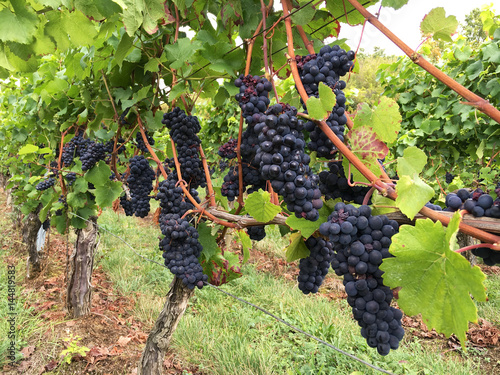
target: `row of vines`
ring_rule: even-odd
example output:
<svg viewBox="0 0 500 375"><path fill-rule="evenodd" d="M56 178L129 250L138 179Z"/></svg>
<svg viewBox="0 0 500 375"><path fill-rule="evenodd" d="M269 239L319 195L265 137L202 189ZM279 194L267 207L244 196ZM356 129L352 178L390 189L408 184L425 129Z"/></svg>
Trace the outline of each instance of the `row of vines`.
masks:
<svg viewBox="0 0 500 375"><path fill-rule="evenodd" d="M486 16L488 40L473 50L462 37L444 57L441 67L445 74L390 33L366 8L377 1L329 0L325 2L203 1L46 1L0 0L0 32L0 166L20 215L25 215L26 243L33 245L40 226L50 226L63 233L76 228L78 236L68 267L67 307L72 316L86 316L91 310L91 281L100 211L112 208L142 218L153 214L161 231L160 247L167 267L175 276L166 304L148 339L139 366L139 373L159 374L171 336L196 288L227 283L242 275L241 266L251 255L252 242L266 237L265 225L278 224L283 234L290 233L291 242L286 251L288 261L300 260L298 286L305 294L317 292L330 268L343 278L349 304L368 345L384 356L397 349L404 334L401 316L421 314L429 327L447 335L456 334L465 348L468 323L477 321L475 301L485 301L484 274L458 253L471 251L489 265L500 263L500 197L498 145L500 114L498 107L500 48L500 29L493 16ZM346 111L348 80L360 70L357 54L341 40L328 44L325 40L337 36L341 27L371 22L403 49L411 59L380 68L379 78L386 89L376 105L361 104L352 114ZM457 27L457 21L438 8L429 12L420 28L430 39L450 41ZM459 231L476 238L482 243L460 249L455 238ZM242 243L242 255L225 248L224 238L231 232ZM29 258L32 277L43 267L34 246L30 245ZM386 0L381 5L397 9L407 4L405 0ZM159 201L159 210L151 212L151 199ZM396 308L394 289L399 289Z"/></svg>

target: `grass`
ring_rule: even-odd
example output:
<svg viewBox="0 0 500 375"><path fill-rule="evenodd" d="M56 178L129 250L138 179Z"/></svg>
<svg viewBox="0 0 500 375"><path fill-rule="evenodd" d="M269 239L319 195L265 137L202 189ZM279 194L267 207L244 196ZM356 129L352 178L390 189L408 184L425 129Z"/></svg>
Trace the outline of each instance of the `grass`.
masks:
<svg viewBox="0 0 500 375"><path fill-rule="evenodd" d="M198 366L206 374L351 374L357 371L363 374L372 374L377 372L334 351L294 331L264 314L227 296L212 288L207 287L196 291L174 335L172 346L185 361ZM438 340L426 341L406 335L400 348L383 358L367 346L345 300L331 302L320 296L304 296L294 284L257 271L253 265L244 265L243 277L223 286L225 290L264 308L304 330L366 361L398 374L485 374L479 368L480 357L476 353L462 354L441 348L445 343ZM119 290L126 295L137 293L137 301L134 312L138 318L152 326L162 307L172 277L168 270L141 259L119 240L107 234L103 234L99 261ZM159 232L158 228L144 224L139 220L116 214L108 210L98 219L111 231L123 237L142 255L160 262L164 261L157 246ZM263 242L263 246L283 257L283 252L276 248L275 242L283 241L280 234L270 230L268 234L268 243ZM480 306L480 313L494 317L496 307L487 308Z"/></svg>

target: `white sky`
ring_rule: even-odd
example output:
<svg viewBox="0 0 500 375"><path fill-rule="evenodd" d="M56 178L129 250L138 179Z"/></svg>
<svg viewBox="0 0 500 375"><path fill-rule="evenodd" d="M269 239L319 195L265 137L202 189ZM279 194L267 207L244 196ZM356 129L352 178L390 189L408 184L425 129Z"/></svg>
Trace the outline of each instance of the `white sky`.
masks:
<svg viewBox="0 0 500 375"><path fill-rule="evenodd" d="M411 48L416 49L422 40L420 36L420 24L425 15L432 9L438 7L444 7L447 16L454 15L459 23L464 21L466 15L475 8L480 8L486 4L493 4L493 9L498 15L500 11L500 0L409 0L408 4L397 10L390 8L382 8L381 14L379 20L391 31ZM374 46L377 46L384 49L387 55L403 55L403 52L397 47L384 35L377 29L367 22L361 43L360 48L364 48L365 52L371 52ZM345 38L349 39L347 43L354 50L356 50L361 35L362 25L352 27L346 24L342 24L339 38ZM373 15L379 10L379 4L368 8Z"/></svg>

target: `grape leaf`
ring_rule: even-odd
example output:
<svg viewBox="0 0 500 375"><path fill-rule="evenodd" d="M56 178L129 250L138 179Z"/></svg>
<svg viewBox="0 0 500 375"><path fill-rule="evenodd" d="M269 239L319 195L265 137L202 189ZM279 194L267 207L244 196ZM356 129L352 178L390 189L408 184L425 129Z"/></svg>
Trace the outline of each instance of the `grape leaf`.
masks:
<svg viewBox="0 0 500 375"><path fill-rule="evenodd" d="M309 4L305 6L304 6L298 11L294 12L291 17L292 20L294 24L299 25L307 25L313 18L316 12L315 6L313 4Z"/></svg>
<svg viewBox="0 0 500 375"><path fill-rule="evenodd" d="M102 208L111 206L113 202L119 197L122 191L122 186L121 182L117 181L111 181L110 182L108 178L108 184L103 186L97 186L93 193L95 196L96 204Z"/></svg>
<svg viewBox="0 0 500 375"><path fill-rule="evenodd" d="M396 199L396 204L403 214L404 214L412 220L420 210L434 195L434 190L422 180L421 180L417 174L413 174L413 178L407 175L400 176L400 178L397 182L396 187L396 191L398 195Z"/></svg>
<svg viewBox="0 0 500 375"><path fill-rule="evenodd" d="M378 177L381 173L380 165L377 159L384 159L389 150L385 143L380 140L372 129L366 126L362 126L354 128L347 133L347 138L351 146L352 151L363 163L370 170ZM355 167L351 167L351 172L353 175L353 181L358 182L366 182L367 180ZM347 158L344 158L343 163L344 170L347 176L349 168Z"/></svg>
<svg viewBox="0 0 500 375"><path fill-rule="evenodd" d="M455 16L450 16L446 17L444 7L438 7L433 9L426 15L422 21L420 26L421 32L425 35L432 35L434 40L442 40L452 42L451 36L455 33L458 26L458 22Z"/></svg>
<svg viewBox="0 0 500 375"><path fill-rule="evenodd" d="M382 6L387 7L391 7L396 10L407 4L409 0L382 0Z"/></svg>
<svg viewBox="0 0 500 375"><path fill-rule="evenodd" d="M201 222L197 227L197 230L199 234L199 243L203 246L202 255L205 259L207 261L221 251L216 242L216 238L212 235L211 231L211 227L208 227L206 223Z"/></svg>
<svg viewBox="0 0 500 375"><path fill-rule="evenodd" d="M21 155L34 153L38 151L39 147L35 145L29 144L27 144L21 148L18 152L18 155Z"/></svg>
<svg viewBox="0 0 500 375"><path fill-rule="evenodd" d="M109 178L111 174L111 170L109 166L105 162L101 160L101 161L91 169L85 174L85 179L96 186L104 186L109 182Z"/></svg>
<svg viewBox="0 0 500 375"><path fill-rule="evenodd" d="M242 245L243 253L243 258L242 262L243 264L247 262L249 258L250 254L249 251L252 247L252 242L249 236L246 231L242 230L238 230L237 233L239 241Z"/></svg>
<svg viewBox="0 0 500 375"><path fill-rule="evenodd" d="M250 215L256 220L263 223L267 222L273 219L281 210L280 206L275 205L270 202L270 196L269 192L263 191L262 189L258 189L260 190L249 194L245 203L245 208L249 215Z"/></svg>
<svg viewBox="0 0 500 375"><path fill-rule="evenodd" d="M343 23L347 23L351 25L355 25L363 23L365 20L364 16L355 9L353 5L346 1L330 0L326 0L326 7L331 14L332 14L333 18ZM372 0L363 2L363 6L366 8L376 3L378 1Z"/></svg>
<svg viewBox="0 0 500 375"><path fill-rule="evenodd" d="M293 233L289 236L291 241L290 244L286 250L286 258L288 262L292 262L298 259L304 258L310 255L310 251L305 244L302 235L299 233Z"/></svg>
<svg viewBox="0 0 500 375"><path fill-rule="evenodd" d="M321 82L319 85L319 98L321 102L322 108L328 112L331 112L336 103L336 96L335 94L330 87Z"/></svg>
<svg viewBox="0 0 500 375"><path fill-rule="evenodd" d="M424 152L420 149L416 147L412 146L405 149L403 153L403 157L397 157L397 172L399 176L407 175L420 174L424 167L427 162L427 157Z"/></svg>
<svg viewBox="0 0 500 375"><path fill-rule="evenodd" d="M24 44L28 44L32 39L36 32L39 21L36 14L29 12L24 0L11 0L10 2L14 11L13 13L8 7L4 7L0 12L0 41L9 42L15 42Z"/></svg>
<svg viewBox="0 0 500 375"><path fill-rule="evenodd" d="M393 99L383 96L377 105L372 108L367 104L362 104L358 110L356 115L353 121L354 125L353 129L360 127L367 126L371 127L382 141L389 143L395 142L401 126L401 121L402 119L397 102Z"/></svg>
<svg viewBox="0 0 500 375"><path fill-rule="evenodd" d="M167 53L168 60L172 62L170 67L174 69L179 69L185 65L193 55L196 51L202 48L201 42L197 41L192 41L188 38L181 38L174 44L164 46Z"/></svg>
<svg viewBox="0 0 500 375"><path fill-rule="evenodd" d="M307 108L309 116L313 119L317 120L321 120L325 119L328 114L326 109L324 108L320 99L313 97L312 97L307 100Z"/></svg>
<svg viewBox="0 0 500 375"><path fill-rule="evenodd" d="M304 218L298 218L294 215L291 215L287 218L286 223L288 226L294 230L299 230L301 234L304 238L309 238L315 231L319 229L319 227L322 223L326 221L332 210L331 210L324 204L322 208L318 211L320 215L318 220L314 221L307 220Z"/></svg>
<svg viewBox="0 0 500 375"><path fill-rule="evenodd" d="M449 336L453 333L457 335L463 346L466 339L466 333L468 329L468 321L477 322L477 308L471 299L470 294L478 301L486 301L485 288L483 284L485 276L477 266L471 267L470 263L461 255L452 251L448 242L450 235L444 231L440 222L433 223L430 219L417 220L415 226L404 225L400 227L399 233L393 236L390 251L395 257L385 259L380 267L384 272L384 283L392 288L403 287L399 292L398 306L407 314L412 316L421 313L428 327ZM458 227L455 223L446 230L455 233Z"/></svg>

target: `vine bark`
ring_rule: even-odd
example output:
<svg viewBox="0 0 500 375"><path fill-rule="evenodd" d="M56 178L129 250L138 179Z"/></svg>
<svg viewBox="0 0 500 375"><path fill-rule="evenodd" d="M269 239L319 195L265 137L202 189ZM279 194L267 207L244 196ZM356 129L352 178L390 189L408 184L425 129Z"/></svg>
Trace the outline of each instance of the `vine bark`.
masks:
<svg viewBox="0 0 500 375"><path fill-rule="evenodd" d="M163 362L164 356L168 348L173 334L178 324L186 309L190 297L194 294L194 290L187 289L180 278L175 277L168 292L166 302L157 320L153 329L149 335L138 366L138 375L159 375L163 374Z"/></svg>
<svg viewBox="0 0 500 375"><path fill-rule="evenodd" d="M88 222L87 227L77 230L77 239L71 255L69 259L68 282L66 304L68 311L73 318L84 316L90 314L92 288L91 284L95 253L97 246L98 231L96 223L98 218L92 216Z"/></svg>

